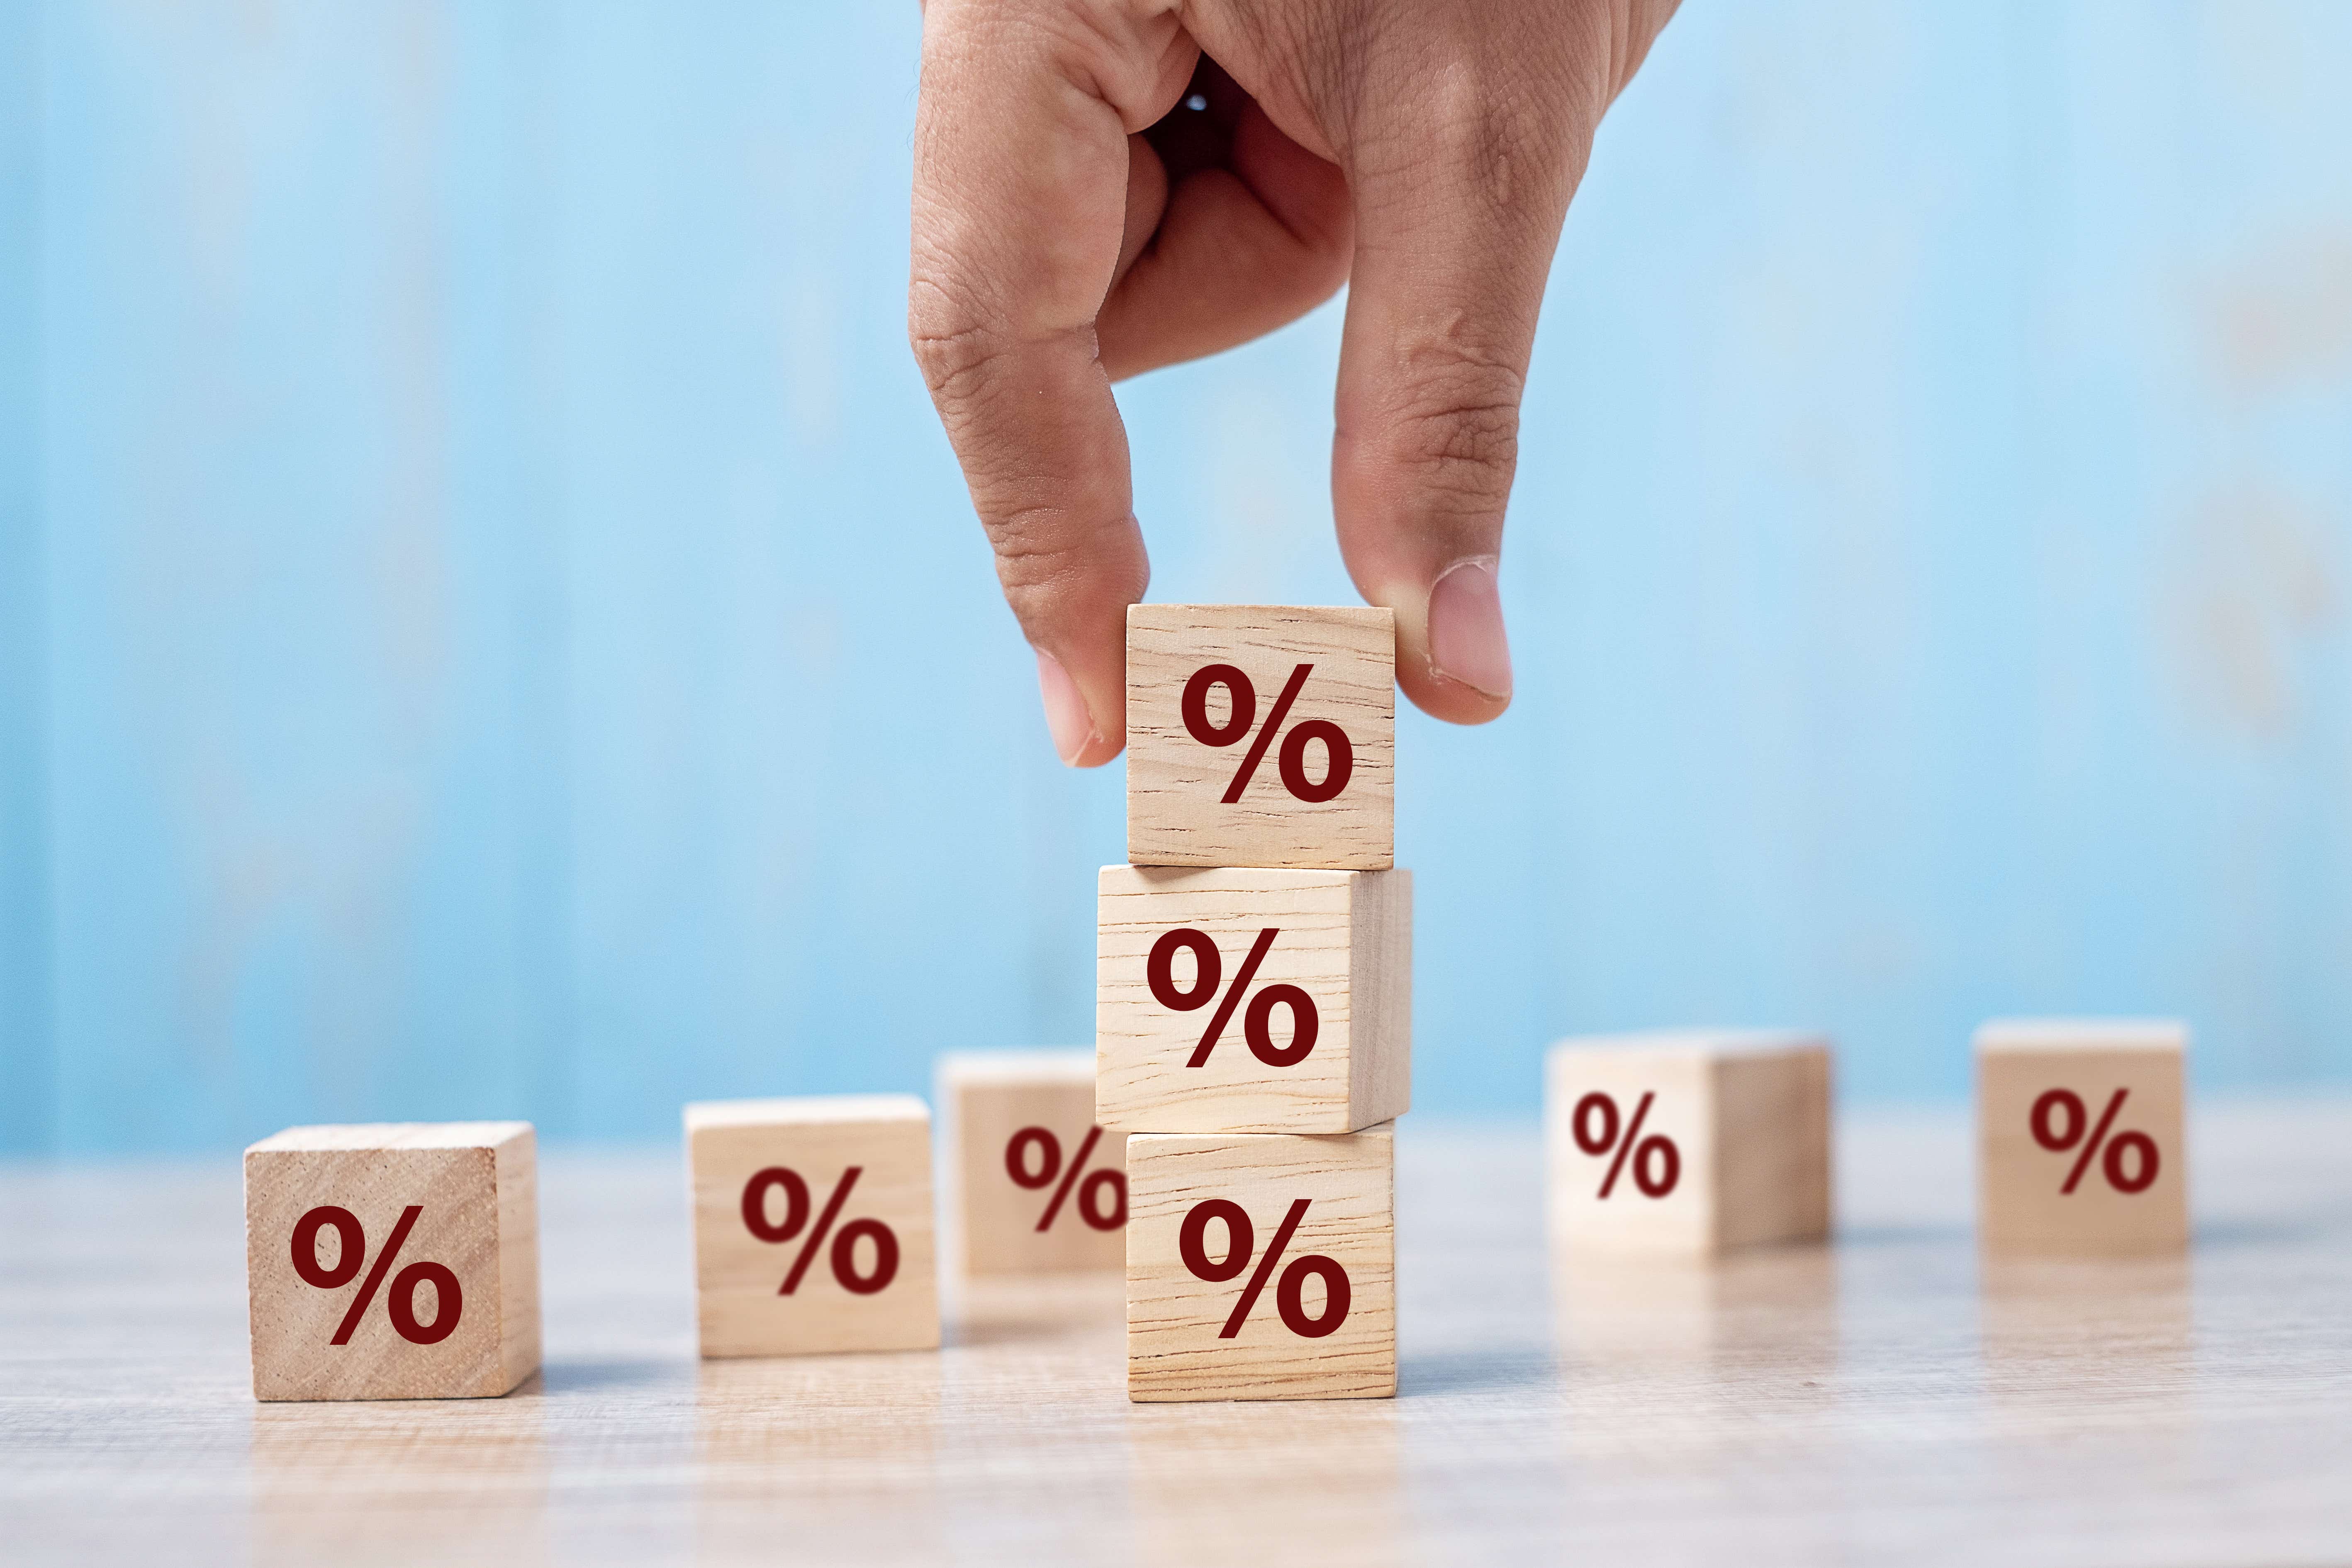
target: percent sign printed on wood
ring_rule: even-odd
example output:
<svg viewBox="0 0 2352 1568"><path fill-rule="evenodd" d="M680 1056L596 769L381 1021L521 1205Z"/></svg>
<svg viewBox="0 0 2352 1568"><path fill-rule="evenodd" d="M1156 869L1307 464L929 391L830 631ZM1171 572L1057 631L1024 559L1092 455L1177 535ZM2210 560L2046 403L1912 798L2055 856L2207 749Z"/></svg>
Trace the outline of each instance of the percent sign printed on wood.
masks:
<svg viewBox="0 0 2352 1568"><path fill-rule="evenodd" d="M1384 1125L1343 1136L1138 1134L1129 1137L1129 1389L1138 1401L1391 1396L1395 1391L1392 1128Z"/></svg>
<svg viewBox="0 0 2352 1568"><path fill-rule="evenodd" d="M1153 999L1167 1010L1182 1014L1215 1005L1207 1025L1185 1065L1194 1069L1205 1065L1244 995L1249 995L1242 1031L1249 1051L1268 1067L1292 1068L1311 1053L1320 1028L1319 1012L1311 994L1295 984L1267 984L1252 992L1252 984L1281 931L1272 925L1260 930L1228 987L1221 991L1223 959L1214 939L1202 931L1182 926L1162 932L1154 942L1146 960L1146 981ZM1274 1015L1277 1006L1288 1012L1287 1043L1276 1042ZM1189 984L1179 984L1177 971L1179 956L1190 958L1193 976Z"/></svg>
<svg viewBox="0 0 2352 1568"><path fill-rule="evenodd" d="M794 1170L779 1166L763 1167L746 1181L740 1206L745 1229L761 1242L782 1246L804 1237L777 1290L779 1295L794 1296L820 1253L829 1258L832 1276L843 1289L854 1295L872 1295L888 1287L898 1272L900 1250L896 1234L887 1224L874 1218L857 1218L835 1226L865 1168L853 1164L842 1171L812 1229L809 1224L812 1199L806 1181ZM772 1199L780 1194L783 1206L781 1217L772 1212ZM870 1251L861 1259L860 1243Z"/></svg>
<svg viewBox="0 0 2352 1568"><path fill-rule="evenodd" d="M939 1059L935 1092L945 1126L950 1253L961 1273L985 1276L1108 1270L1123 1268L1128 1203L1125 1173L1126 1136L1096 1125L1093 1052L1087 1049L950 1053Z"/></svg>
<svg viewBox="0 0 2352 1568"><path fill-rule="evenodd" d="M1017 1131L1005 1145L1004 1163L1008 1179L1024 1190L1053 1189L1033 1230L1039 1233L1051 1232L1075 1189L1078 1197L1073 1212L1085 1225L1102 1233L1122 1230L1128 1215L1124 1173L1108 1168L1088 1169L1088 1163L1104 1136L1102 1128L1091 1126L1065 1166L1060 1141L1050 1129L1033 1125Z"/></svg>
<svg viewBox="0 0 2352 1568"><path fill-rule="evenodd" d="M1570 1134L1579 1150L1588 1156L1610 1158L1607 1170L1594 1194L1598 1202L1611 1199L1631 1163L1633 1187L1644 1197L1658 1199L1669 1195L1678 1184L1681 1168L1680 1152L1674 1140L1661 1133L1642 1134L1656 1097L1654 1091L1643 1090L1628 1124L1621 1130L1618 1106L1612 1095L1595 1090L1580 1097L1570 1116Z"/></svg>
<svg viewBox="0 0 2352 1568"><path fill-rule="evenodd" d="M526 1122L335 1126L292 1129L251 1146L245 1157L249 1294L255 1394L265 1400L499 1396L536 1371L540 1356L534 1134Z"/></svg>
<svg viewBox="0 0 2352 1568"><path fill-rule="evenodd" d="M1096 1115L1103 1126L1127 1131L1343 1133L1395 1118L1409 1105L1411 874L1403 870L1203 869L1114 865L1099 873Z"/></svg>
<svg viewBox="0 0 2352 1568"><path fill-rule="evenodd" d="M2064 1153L2079 1148L2081 1152L2058 1190L2063 1196L2074 1194L2089 1169L2104 1150L2103 1171L2107 1185L2122 1194L2137 1194L2152 1185L2161 1170L2160 1155L2150 1135L2137 1131L2109 1131L2130 1094L2128 1088L2116 1088L2094 1129L2081 1097L2066 1088L2048 1089L2036 1099L2028 1121L2035 1142L2048 1152Z"/></svg>
<svg viewBox="0 0 2352 1568"><path fill-rule="evenodd" d="M315 1289L336 1289L357 1279L366 1260L365 1229L356 1215L341 1205L327 1205L310 1209L295 1224L289 1248L291 1265L299 1278ZM395 1331L411 1344L430 1345L450 1337L463 1317L463 1289L454 1271L437 1261L414 1261L394 1275L385 1310ZM348 1345L425 1209L413 1204L404 1208L329 1342L333 1346ZM331 1231L337 1236L336 1260L331 1266L320 1263L319 1243L322 1233ZM430 1316L419 1317L419 1296L429 1286Z"/></svg>
<svg viewBox="0 0 2352 1568"><path fill-rule="evenodd" d="M1980 1234L1988 1248L2028 1252L2124 1253L2174 1251L2187 1246L2188 1226L2183 1156L2185 1026L2166 1021L2019 1019L1990 1021L1977 1034L1980 1156Z"/></svg>
<svg viewBox="0 0 2352 1568"><path fill-rule="evenodd" d="M1255 1229L1246 1210L1232 1200L1213 1197L1193 1205L1179 1229L1179 1257L1193 1278L1213 1284L1225 1282L1251 1271L1217 1337L1228 1340L1237 1337L1313 1205L1312 1198L1294 1199L1262 1254L1255 1253ZM1352 1286L1345 1268L1332 1257L1307 1253L1291 1259L1280 1272L1275 1291L1276 1314L1286 1329L1300 1338L1319 1339L1338 1331L1346 1321L1352 1300ZM1225 1248L1221 1257L1211 1256L1209 1236L1211 1226L1223 1226ZM1306 1299L1309 1284L1321 1286L1322 1303L1310 1312Z"/></svg>
<svg viewBox="0 0 2352 1568"><path fill-rule="evenodd" d="M700 1352L708 1357L929 1348L939 1342L928 1110L912 1096L881 1095L733 1101L688 1105L685 1118L694 1221Z"/></svg>
<svg viewBox="0 0 2352 1568"><path fill-rule="evenodd" d="M1393 864L1394 636L1392 613L1376 608L1139 605L1128 616L1128 760L1129 860L1137 865L1383 869Z"/></svg>
<svg viewBox="0 0 2352 1568"><path fill-rule="evenodd" d="M1818 1237L1828 1233L1830 1196L1830 1053L1819 1037L1768 1031L1664 1031L1562 1041L1549 1054L1546 1088L1549 1205L1553 1234L1571 1246L1704 1254L1750 1244Z"/></svg>

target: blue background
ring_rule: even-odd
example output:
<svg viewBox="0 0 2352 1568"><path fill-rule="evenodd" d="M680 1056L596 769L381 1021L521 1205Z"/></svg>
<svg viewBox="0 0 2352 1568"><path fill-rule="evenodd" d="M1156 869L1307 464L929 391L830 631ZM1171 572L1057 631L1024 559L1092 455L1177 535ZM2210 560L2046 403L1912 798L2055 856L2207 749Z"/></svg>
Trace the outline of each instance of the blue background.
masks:
<svg viewBox="0 0 2352 1568"><path fill-rule="evenodd" d="M299 1121L528 1115L555 1137L669 1136L687 1097L922 1086L934 1051L1088 1037L1093 867L1121 853L1120 771L1070 775L1049 755L1032 674L902 339L904 253L917 15L911 4L52 4L0 5L0 1149L215 1150ZM2284 1089L2352 1079L2352 6L1810 2L1690 6L1613 114L1567 229L1538 351L1503 580L1518 657L1518 703L1486 731L1402 722L1398 850L1418 874L1417 1101L1435 1111L1529 1110L1541 1045L1563 1032L1691 1021L1804 1022L1836 1031L1853 1098L1958 1098L1970 1026L1999 1010L2154 1010L2194 1020L2203 1084ZM1328 309L1267 342L1124 388L1160 599L1350 602L1329 536L1326 466L1338 316Z"/></svg>

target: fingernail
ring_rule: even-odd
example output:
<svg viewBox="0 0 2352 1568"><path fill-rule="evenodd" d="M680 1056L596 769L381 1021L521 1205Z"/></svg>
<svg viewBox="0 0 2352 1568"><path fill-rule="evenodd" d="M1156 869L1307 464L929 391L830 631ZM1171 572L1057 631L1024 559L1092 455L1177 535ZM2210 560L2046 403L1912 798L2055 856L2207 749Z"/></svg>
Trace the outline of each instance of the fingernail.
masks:
<svg viewBox="0 0 2352 1568"><path fill-rule="evenodd" d="M1063 666L1049 654L1041 649L1037 651L1039 682L1044 710L1055 749L1065 765L1076 766L1080 756L1096 738L1096 731L1082 693Z"/></svg>
<svg viewBox="0 0 2352 1568"><path fill-rule="evenodd" d="M1512 668L1496 578L1491 563L1467 560L1444 573L1431 591L1428 624L1432 667L1434 674L1464 684L1494 700L1506 700L1512 691Z"/></svg>

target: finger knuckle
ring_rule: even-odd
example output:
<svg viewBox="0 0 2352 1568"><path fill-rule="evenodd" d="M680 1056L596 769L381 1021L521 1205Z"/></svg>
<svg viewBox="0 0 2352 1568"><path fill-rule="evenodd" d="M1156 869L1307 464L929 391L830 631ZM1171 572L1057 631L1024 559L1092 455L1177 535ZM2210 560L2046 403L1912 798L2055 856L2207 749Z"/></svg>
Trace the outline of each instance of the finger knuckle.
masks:
<svg viewBox="0 0 2352 1568"><path fill-rule="evenodd" d="M1032 504L1013 507L982 517L1003 592L1017 618L1028 626L1072 603L1108 599L1123 605L1140 598L1148 585L1149 568L1130 517L1106 512L1092 523L1081 522L1067 506Z"/></svg>
<svg viewBox="0 0 2352 1568"><path fill-rule="evenodd" d="M1412 475L1420 488L1479 509L1499 506L1507 494L1516 468L1522 377L1512 363L1442 337L1408 348L1389 420L1384 458Z"/></svg>
<svg viewBox="0 0 2352 1568"><path fill-rule="evenodd" d="M908 339L915 359L936 404L944 411L966 405L982 395L993 367L1001 363L1010 346L999 321L972 294L943 275L918 268L909 285Z"/></svg>

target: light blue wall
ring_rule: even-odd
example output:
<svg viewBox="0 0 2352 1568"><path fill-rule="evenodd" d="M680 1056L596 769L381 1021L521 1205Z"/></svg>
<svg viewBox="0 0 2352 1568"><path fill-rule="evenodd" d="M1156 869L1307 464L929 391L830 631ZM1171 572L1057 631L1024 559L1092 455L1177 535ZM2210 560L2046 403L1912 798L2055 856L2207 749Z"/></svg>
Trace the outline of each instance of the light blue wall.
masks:
<svg viewBox="0 0 2352 1568"><path fill-rule="evenodd" d="M43 664L46 633L39 493L40 409L37 318L41 190L37 171L40 111L39 14L30 5L0 6L0 1151L42 1148L49 1143L55 1100L48 1015Z"/></svg>
<svg viewBox="0 0 2352 1568"><path fill-rule="evenodd" d="M1087 1037L1093 866L1120 852L1119 774L1068 775L1047 752L1030 671L901 338L916 7L893 4L52 4L0 9L0 1148L220 1149L295 1121L527 1114L554 1136L667 1136L686 1097L922 1085L934 1050ZM1958 1096L1969 1026L1993 1010L2152 1009L2194 1019L2207 1085L2282 1087L2352 1079L2352 7L1816 2L1689 6L1609 124L1562 248L1534 376L1506 574L1521 695L1491 730L1402 724L1399 855L1419 873L1418 1101L1433 1110L1529 1109L1540 1045L1564 1031L1704 1019L1820 1023L1838 1031L1855 1097ZM1125 389L1160 598L1345 602L1324 489L1336 316L1328 310L1262 345Z"/></svg>

